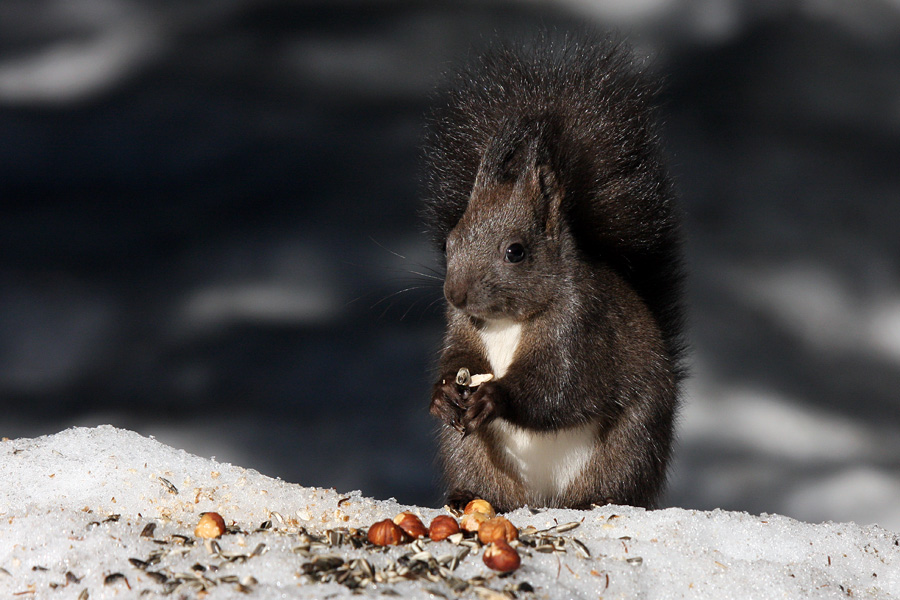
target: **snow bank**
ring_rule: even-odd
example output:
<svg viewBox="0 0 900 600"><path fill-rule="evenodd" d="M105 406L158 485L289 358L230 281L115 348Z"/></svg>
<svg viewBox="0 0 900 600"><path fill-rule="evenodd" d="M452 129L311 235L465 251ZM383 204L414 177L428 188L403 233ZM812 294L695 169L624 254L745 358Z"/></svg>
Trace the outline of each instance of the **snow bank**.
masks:
<svg viewBox="0 0 900 600"><path fill-rule="evenodd" d="M415 507L286 483L246 469L197 457L128 431L106 427L73 429L37 439L4 440L0 445L0 597L69 598L189 597L222 598L295 598L350 597L354 592L343 584L312 582L303 570L316 556L335 555L347 560L365 557L376 571L400 563L409 565L410 546L375 552L334 538L329 546L326 530L360 529L409 507L427 522L443 510ZM900 598L900 536L882 528L833 523L809 524L775 515L756 516L722 511L703 512L672 509L653 511L609 505L589 512L521 509L507 516L521 529L530 525L541 529L568 522L580 522L579 528L563 533L559 552L543 553L523 548L522 567L508 578L491 573L474 552L459 563L451 578L465 583L455 589L443 579L367 584L362 597L400 596L410 598L737 598ZM194 527L202 511L218 511L233 527L216 545L193 538ZM444 564L464 547L445 542L423 544L425 551ZM588 557L573 540L583 541Z"/></svg>

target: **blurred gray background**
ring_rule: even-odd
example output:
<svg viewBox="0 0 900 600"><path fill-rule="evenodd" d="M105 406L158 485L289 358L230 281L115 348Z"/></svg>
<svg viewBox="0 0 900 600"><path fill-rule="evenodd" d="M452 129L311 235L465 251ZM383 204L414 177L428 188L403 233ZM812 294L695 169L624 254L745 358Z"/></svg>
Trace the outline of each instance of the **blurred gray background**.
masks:
<svg viewBox="0 0 900 600"><path fill-rule="evenodd" d="M665 505L781 513L804 520L852 520L900 530L900 6L899 0L579 0L499 2L216 0L1 0L0 25L0 435L19 438L54 433L70 426L112 423L191 451L295 482L434 506L439 501L428 396L444 310L439 287L428 275L436 263L417 219L420 137L429 93L445 70L496 34L509 38L545 26L563 29L589 24L623 33L668 83L663 109L667 145L686 213L693 376L685 388L678 455Z"/></svg>

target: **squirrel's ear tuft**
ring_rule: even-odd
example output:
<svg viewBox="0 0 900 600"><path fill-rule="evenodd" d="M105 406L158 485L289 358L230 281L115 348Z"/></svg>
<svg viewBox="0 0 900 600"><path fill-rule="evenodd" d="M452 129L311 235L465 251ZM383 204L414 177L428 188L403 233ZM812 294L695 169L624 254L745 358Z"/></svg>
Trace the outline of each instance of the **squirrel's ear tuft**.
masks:
<svg viewBox="0 0 900 600"><path fill-rule="evenodd" d="M540 213L544 221L546 234L552 238L557 238L560 233L563 218L561 213L564 191L554 170L547 164L534 165L533 175L539 194L538 201L540 208Z"/></svg>

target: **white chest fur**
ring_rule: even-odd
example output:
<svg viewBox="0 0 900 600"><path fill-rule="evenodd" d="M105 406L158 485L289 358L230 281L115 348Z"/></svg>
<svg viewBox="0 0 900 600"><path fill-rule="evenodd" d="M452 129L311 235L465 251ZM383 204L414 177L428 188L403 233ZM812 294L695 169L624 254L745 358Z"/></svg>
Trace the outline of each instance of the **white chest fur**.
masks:
<svg viewBox="0 0 900 600"><path fill-rule="evenodd" d="M479 332L495 377L498 378L503 377L508 369L519 343L521 335L522 325L510 320L495 320L486 322L485 326Z"/></svg>
<svg viewBox="0 0 900 600"><path fill-rule="evenodd" d="M532 492L536 503L546 502L561 494L582 471L589 460L593 451L597 425L592 424L548 433L530 431L516 426L502 419L498 419L491 423L501 447L513 466L517 468L525 484ZM500 378L505 375L512 361L521 337L522 324L507 320L488 321L480 333L494 376Z"/></svg>
<svg viewBox="0 0 900 600"><path fill-rule="evenodd" d="M532 492L535 503L548 502L562 493L583 470L589 461L594 448L596 425L592 424L547 433L530 431L518 427L502 419L497 419L492 424L496 435L509 460L518 470L527 488Z"/></svg>

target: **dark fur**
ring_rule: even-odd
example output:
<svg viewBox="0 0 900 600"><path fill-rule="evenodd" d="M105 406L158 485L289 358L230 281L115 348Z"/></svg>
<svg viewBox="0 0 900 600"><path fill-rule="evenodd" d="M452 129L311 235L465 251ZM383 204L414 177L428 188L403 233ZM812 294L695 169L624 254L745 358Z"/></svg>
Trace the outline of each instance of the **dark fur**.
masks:
<svg viewBox="0 0 900 600"><path fill-rule="evenodd" d="M428 222L445 259L449 323L431 410L441 421L441 457L451 499L458 502L477 494L505 511L525 504L576 507L609 502L653 506L662 490L671 447L682 354L680 235L671 182L666 172L654 124L655 87L644 78L625 47L599 39L554 40L546 36L524 49L497 48L456 76L431 117L426 152L429 168ZM596 422L595 448L587 467L563 492L552 498L534 496L505 456L488 424L498 417L529 431L551 432ZM460 366L474 373L492 372L478 332L485 319L510 318L523 324L520 342L507 373L463 400L452 381ZM520 242L528 250L524 261L512 265L503 259L505 247Z"/></svg>

